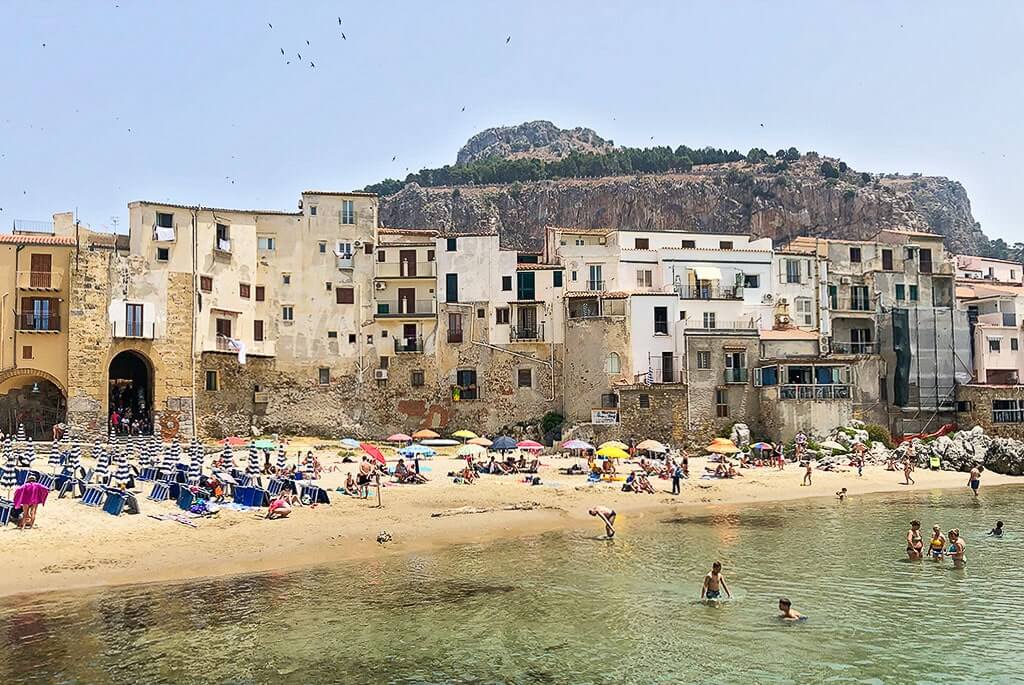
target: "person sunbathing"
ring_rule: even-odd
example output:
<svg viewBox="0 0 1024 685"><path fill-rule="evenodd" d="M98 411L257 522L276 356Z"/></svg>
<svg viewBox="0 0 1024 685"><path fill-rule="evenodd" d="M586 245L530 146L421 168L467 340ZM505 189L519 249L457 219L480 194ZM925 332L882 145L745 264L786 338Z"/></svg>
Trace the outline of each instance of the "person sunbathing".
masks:
<svg viewBox="0 0 1024 685"><path fill-rule="evenodd" d="M607 475L613 475L617 473L616 468L614 464L614 460L610 459L605 459L602 469L603 473Z"/></svg>
<svg viewBox="0 0 1024 685"><path fill-rule="evenodd" d="M425 477L408 468L403 459L399 459L394 474L399 483L415 484L428 482Z"/></svg>
<svg viewBox="0 0 1024 685"><path fill-rule="evenodd" d="M655 494L655 490L647 475L643 473L640 473L637 478L634 487L637 491L651 494Z"/></svg>
<svg viewBox="0 0 1024 685"><path fill-rule="evenodd" d="M353 474L349 472L346 477L346 479L343 487L344 487L345 494L352 496L357 496L358 492L356 482Z"/></svg>
<svg viewBox="0 0 1024 685"><path fill-rule="evenodd" d="M479 477L474 470L468 466L462 470L462 475L463 481L467 484L472 484Z"/></svg>

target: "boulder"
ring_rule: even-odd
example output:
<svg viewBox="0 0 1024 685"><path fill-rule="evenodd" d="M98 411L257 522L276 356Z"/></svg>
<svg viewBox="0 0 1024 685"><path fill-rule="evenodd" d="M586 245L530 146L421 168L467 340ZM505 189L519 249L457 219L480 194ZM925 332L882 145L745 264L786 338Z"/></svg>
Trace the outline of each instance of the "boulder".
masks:
<svg viewBox="0 0 1024 685"><path fill-rule="evenodd" d="M743 423L735 423L732 428L730 438L736 446L742 449L748 449L751 442L751 433L749 427Z"/></svg>

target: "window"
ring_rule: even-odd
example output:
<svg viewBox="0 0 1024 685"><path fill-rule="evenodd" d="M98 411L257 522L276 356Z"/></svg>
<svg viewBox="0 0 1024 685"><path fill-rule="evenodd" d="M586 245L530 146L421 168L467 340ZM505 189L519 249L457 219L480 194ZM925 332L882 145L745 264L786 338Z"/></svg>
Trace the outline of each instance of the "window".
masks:
<svg viewBox="0 0 1024 685"><path fill-rule="evenodd" d="M228 319L219 318L215 320L215 329L218 337L231 338L232 336L232 321Z"/></svg>
<svg viewBox="0 0 1024 685"><path fill-rule="evenodd" d="M502 276L502 291L512 291L512 276Z"/></svg>
<svg viewBox="0 0 1024 685"><path fill-rule="evenodd" d="M453 399L458 400L474 400L479 398L479 391L477 385L477 374L475 369L462 369L456 371L456 387L453 393Z"/></svg>
<svg viewBox="0 0 1024 685"><path fill-rule="evenodd" d="M532 369L528 368L521 368L517 370L517 387L522 388L531 388L533 383L532 373Z"/></svg>
<svg viewBox="0 0 1024 685"><path fill-rule="evenodd" d="M716 416L719 418L724 418L729 416L728 395L726 388L719 388L715 390Z"/></svg>
<svg viewBox="0 0 1024 685"><path fill-rule="evenodd" d="M753 274L744 274L744 288L748 288L755 289L760 287L759 275Z"/></svg>
<svg viewBox="0 0 1024 685"><path fill-rule="evenodd" d="M257 246L259 251L274 251L276 248L276 242L275 237L269 236L259 236L257 239Z"/></svg>
<svg viewBox="0 0 1024 685"><path fill-rule="evenodd" d="M458 273L448 273L445 277L445 302L450 303L456 303L459 301L458 296Z"/></svg>
<svg viewBox="0 0 1024 685"><path fill-rule="evenodd" d="M312 204L309 208L309 212L310 216L317 216L317 206Z"/></svg>
<svg viewBox="0 0 1024 685"><path fill-rule="evenodd" d="M353 244L348 241L339 241L336 242L336 248L335 250L336 256L347 258L351 258L353 253Z"/></svg>
<svg viewBox="0 0 1024 685"><path fill-rule="evenodd" d="M849 258L852 263L861 263L862 259L862 253L860 247L849 247Z"/></svg>
<svg viewBox="0 0 1024 685"><path fill-rule="evenodd" d="M381 339L389 337L388 336L388 332L385 328L385 330L381 330L380 335Z"/></svg>
<svg viewBox="0 0 1024 685"><path fill-rule="evenodd" d="M457 238L446 238L446 251L453 252L457 250Z"/></svg>
<svg viewBox="0 0 1024 685"><path fill-rule="evenodd" d="M227 252L231 251L230 234L230 228L227 224L216 223L216 238L215 247L219 250Z"/></svg>
<svg viewBox="0 0 1024 685"><path fill-rule="evenodd" d="M871 311L871 306L869 288L866 286L851 286L851 309L857 311Z"/></svg>
<svg viewBox="0 0 1024 685"><path fill-rule="evenodd" d="M719 246L719 250L733 250L733 241L720 241Z"/></svg>
<svg viewBox="0 0 1024 685"><path fill-rule="evenodd" d="M218 371L214 370L207 370L205 373L205 391L217 391L219 388L219 382Z"/></svg>
<svg viewBox="0 0 1024 685"><path fill-rule="evenodd" d="M583 246L586 244L584 239L580 238L576 238L574 241L574 245L577 246Z"/></svg>
<svg viewBox="0 0 1024 685"><path fill-rule="evenodd" d="M378 249L377 254L377 261L380 263L384 263L386 260L386 250Z"/></svg>
<svg viewBox="0 0 1024 685"><path fill-rule="evenodd" d="M257 302L261 302L265 301L265 286L255 286L255 299Z"/></svg>
<svg viewBox="0 0 1024 685"><path fill-rule="evenodd" d="M828 297L829 305L830 309L838 309L838 286L834 285L828 285Z"/></svg>
<svg viewBox="0 0 1024 685"><path fill-rule="evenodd" d="M577 271L572 269L571 274L571 280L575 282L576 281L578 280Z"/></svg>
<svg viewBox="0 0 1024 685"><path fill-rule="evenodd" d="M618 395L614 393L606 393L601 395L601 408L606 409L618 408Z"/></svg>
<svg viewBox="0 0 1024 685"><path fill-rule="evenodd" d="M208 293L212 292L212 284L213 280L212 277L206 276L200 276L200 291Z"/></svg>
<svg viewBox="0 0 1024 685"><path fill-rule="evenodd" d="M496 316L495 323L499 325L509 324L510 320L510 309L507 307L500 308L496 308L495 312Z"/></svg>
<svg viewBox="0 0 1024 685"><path fill-rule="evenodd" d="M1017 423L1024 422L1024 400L1010 399L992 399L993 423Z"/></svg>
<svg viewBox="0 0 1024 685"><path fill-rule="evenodd" d="M534 300L536 296L535 289L535 273L531 271L527 272L517 272L517 300L526 301Z"/></svg>
<svg viewBox="0 0 1024 685"><path fill-rule="evenodd" d="M173 213L166 213L156 212L156 226L159 228L174 228Z"/></svg>
<svg viewBox="0 0 1024 685"><path fill-rule="evenodd" d="M379 367L377 368L388 370L390 365L390 358L386 356L379 356Z"/></svg>
<svg viewBox="0 0 1024 685"><path fill-rule="evenodd" d="M354 288L350 287L340 287L335 289L336 301L337 304L354 304Z"/></svg>
<svg viewBox="0 0 1024 685"><path fill-rule="evenodd" d="M999 353L1001 350L1001 340L997 338L989 338L988 341L989 352Z"/></svg>
<svg viewBox="0 0 1024 685"><path fill-rule="evenodd" d="M803 297L795 298L795 312L798 326L809 326L813 325L813 315L812 302L811 298Z"/></svg>
<svg viewBox="0 0 1024 685"><path fill-rule="evenodd" d="M654 309L654 333L666 335L668 334L668 308L663 306L656 306Z"/></svg>
<svg viewBox="0 0 1024 685"><path fill-rule="evenodd" d="M374 247L372 243L367 240L364 244L364 254L369 255L373 254ZM432 251L429 252L432 253Z"/></svg>
<svg viewBox="0 0 1024 685"><path fill-rule="evenodd" d="M696 363L697 369L711 369L711 352L708 350L699 350L697 353Z"/></svg>
<svg viewBox="0 0 1024 685"><path fill-rule="evenodd" d="M283 273L285 274L282 274L282 281L283 285L289 285L291 282L291 274L287 273Z"/></svg>
<svg viewBox="0 0 1024 685"><path fill-rule="evenodd" d="M330 339L337 339L338 337L338 332L336 331L328 331L327 334L327 338Z"/></svg>
<svg viewBox="0 0 1024 685"><path fill-rule="evenodd" d="M319 367L318 370L318 381L319 385L330 385L330 367Z"/></svg>
<svg viewBox="0 0 1024 685"><path fill-rule="evenodd" d="M425 384L425 375L423 370L416 369L410 372L410 385L413 387L423 387Z"/></svg>
<svg viewBox="0 0 1024 685"><path fill-rule="evenodd" d="M264 320L254 320L253 324L254 328L253 339L258 342L264 340Z"/></svg>
<svg viewBox="0 0 1024 685"><path fill-rule="evenodd" d="M606 372L609 374L616 374L620 373L621 366L620 365L620 356L615 351L608 354L606 361Z"/></svg>
<svg viewBox="0 0 1024 685"><path fill-rule="evenodd" d="M373 336L372 334L368 334L367 336L366 334L366 344L368 345L372 345L373 343Z"/></svg>
<svg viewBox="0 0 1024 685"><path fill-rule="evenodd" d="M637 288L649 288L653 287L653 270L641 269L636 271L637 281Z"/></svg>
<svg viewBox="0 0 1024 685"><path fill-rule="evenodd" d="M169 261L169 248L163 247L158 247L156 250L156 260L160 262L165 262Z"/></svg>
<svg viewBox="0 0 1024 685"><path fill-rule="evenodd" d="M642 393L638 395L638 404L639 408L644 409L649 409L651 406L651 399L649 394Z"/></svg>
<svg viewBox="0 0 1024 685"><path fill-rule="evenodd" d="M28 360L33 359L33 350L32 346L23 346L22 355L22 359Z"/></svg>
<svg viewBox="0 0 1024 685"><path fill-rule="evenodd" d="M1014 269L1010 269L1009 274L1010 280L1015 282L1017 279L1017 271Z"/></svg>
<svg viewBox="0 0 1024 685"><path fill-rule="evenodd" d="M895 299L898 301L902 301L906 299L906 288L904 284L895 284Z"/></svg>
<svg viewBox="0 0 1024 685"><path fill-rule="evenodd" d="M461 313L449 312L448 317L448 321L447 342L452 343L463 343L463 322Z"/></svg>
<svg viewBox="0 0 1024 685"><path fill-rule="evenodd" d="M708 329L716 329L716 314L713 312L703 312L703 328Z"/></svg>
<svg viewBox="0 0 1024 685"><path fill-rule="evenodd" d="M282 306L282 319L287 322L294 321L294 310L293 306Z"/></svg>
<svg viewBox="0 0 1024 685"><path fill-rule="evenodd" d="M1010 350L1013 351L1018 351L1019 349L1019 343L1018 339L1015 337L1010 339Z"/></svg>
<svg viewBox="0 0 1024 685"><path fill-rule="evenodd" d="M559 270L554 270L552 273L552 286L555 288L559 288L563 286L563 271Z"/></svg>
<svg viewBox="0 0 1024 685"><path fill-rule="evenodd" d="M882 269L885 271L894 271L893 260L893 253L892 249L883 248L881 252L882 258Z"/></svg>
<svg viewBox="0 0 1024 685"><path fill-rule="evenodd" d="M351 344L356 344L357 340L356 334L349 334L348 337L348 343Z"/></svg>
<svg viewBox="0 0 1024 685"><path fill-rule="evenodd" d="M785 259L785 282L788 284L797 284L801 283L801 273L802 271L800 261L795 259Z"/></svg>
<svg viewBox="0 0 1024 685"><path fill-rule="evenodd" d="M635 238L635 249L640 250L649 250L649 238Z"/></svg>
<svg viewBox="0 0 1024 685"><path fill-rule="evenodd" d="M919 271L922 273L932 273L933 268L932 257L932 252L930 249L922 248L919 252Z"/></svg>
<svg viewBox="0 0 1024 685"><path fill-rule="evenodd" d="M910 301L919 301L919 287L916 285L909 285L909 297Z"/></svg>
<svg viewBox="0 0 1024 685"><path fill-rule="evenodd" d="M239 283L239 296L244 299L250 299L250 284Z"/></svg>
<svg viewBox="0 0 1024 685"><path fill-rule="evenodd" d="M325 241L319 241L318 243L318 247L319 253L324 254L326 254L327 250L327 242Z"/></svg>
<svg viewBox="0 0 1024 685"><path fill-rule="evenodd" d="M350 200L342 200L342 204L341 208L340 217L341 224L346 225L351 225L355 223L355 216L354 201Z"/></svg>
<svg viewBox="0 0 1024 685"><path fill-rule="evenodd" d="M604 291L604 282L602 278L603 272L602 265L598 264L588 265L589 279L587 289L593 291Z"/></svg>
<svg viewBox="0 0 1024 685"><path fill-rule="evenodd" d="M483 308L477 308L476 313L477 311L477 318L481 319L485 318L486 314L486 310Z"/></svg>
<svg viewBox="0 0 1024 685"><path fill-rule="evenodd" d="M136 303L126 303L126 312L125 331L127 336L142 337L144 329L144 305Z"/></svg>
<svg viewBox="0 0 1024 685"><path fill-rule="evenodd" d="M681 240L681 249L695 249L696 245L694 240Z"/></svg>

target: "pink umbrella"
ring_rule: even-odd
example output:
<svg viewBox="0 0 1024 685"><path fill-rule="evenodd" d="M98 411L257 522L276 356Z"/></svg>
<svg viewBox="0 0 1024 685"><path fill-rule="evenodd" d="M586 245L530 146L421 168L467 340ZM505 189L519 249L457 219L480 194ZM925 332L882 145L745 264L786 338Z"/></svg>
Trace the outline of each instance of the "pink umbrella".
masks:
<svg viewBox="0 0 1024 685"><path fill-rule="evenodd" d="M543 450L543 445L535 441L529 440L524 440L517 443L517 447L524 450L534 451Z"/></svg>
<svg viewBox="0 0 1024 685"><path fill-rule="evenodd" d="M382 453L376 446L366 443L360 443L360 448L371 457L382 464L386 464L386 460Z"/></svg>
<svg viewBox="0 0 1024 685"><path fill-rule="evenodd" d="M411 442L413 438L411 436L401 433L397 433L389 436L385 439L390 442L399 442L403 443L407 442Z"/></svg>

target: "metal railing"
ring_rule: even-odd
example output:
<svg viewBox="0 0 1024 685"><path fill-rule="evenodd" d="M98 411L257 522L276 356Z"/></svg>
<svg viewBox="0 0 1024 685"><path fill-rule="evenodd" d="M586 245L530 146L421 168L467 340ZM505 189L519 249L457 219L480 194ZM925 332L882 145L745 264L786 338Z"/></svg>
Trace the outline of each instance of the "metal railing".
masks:
<svg viewBox="0 0 1024 685"><path fill-rule="evenodd" d="M543 324L538 324L533 326L512 326L510 329L510 340L515 341L544 341L544 333Z"/></svg>
<svg viewBox="0 0 1024 685"><path fill-rule="evenodd" d="M726 300L739 300L743 299L743 287L706 287L683 285L675 286L675 292L679 295L680 299L705 300L725 299Z"/></svg>
<svg viewBox="0 0 1024 685"><path fill-rule="evenodd" d="M993 410L993 423L1020 423L1024 422L1024 409L1018 409L1014 410Z"/></svg>
<svg viewBox="0 0 1024 685"><path fill-rule="evenodd" d="M400 262L375 262L375 276L379 278L409 278L432 277L436 276L436 262L432 261L420 262L398 261Z"/></svg>
<svg viewBox="0 0 1024 685"><path fill-rule="evenodd" d="M59 290L63 284L63 271L17 271L17 287L21 289L34 290Z"/></svg>
<svg viewBox="0 0 1024 685"><path fill-rule="evenodd" d="M402 337L398 338L394 338L394 349L395 353L422 353L424 350L424 342L422 337Z"/></svg>
<svg viewBox="0 0 1024 685"><path fill-rule="evenodd" d="M586 282L588 291L595 291L600 292L605 290L605 280L587 280Z"/></svg>
<svg viewBox="0 0 1024 685"><path fill-rule="evenodd" d="M837 354L874 354L878 353L879 347L877 343L873 342L855 342L835 341L833 340L831 344L832 351Z"/></svg>
<svg viewBox="0 0 1024 685"><path fill-rule="evenodd" d="M784 400L846 400L852 397L850 385L840 384L826 384L822 385L810 384L787 384L778 386L779 399Z"/></svg>
<svg viewBox="0 0 1024 685"><path fill-rule="evenodd" d="M44 315L28 312L18 314L16 323L19 331L50 332L59 332L61 321L60 316L56 314L48 314Z"/></svg>
<svg viewBox="0 0 1024 685"><path fill-rule="evenodd" d="M749 380L749 368L726 368L724 371L724 382L728 384L734 384L747 383Z"/></svg>
<svg viewBox="0 0 1024 685"><path fill-rule="evenodd" d="M54 225L52 221L31 220L23 219L13 219L13 229L15 232L52 234L54 231Z"/></svg>
<svg viewBox="0 0 1024 685"><path fill-rule="evenodd" d="M874 300L870 297L846 297L830 298L829 304L832 309L838 311L874 312Z"/></svg>
<svg viewBox="0 0 1024 685"><path fill-rule="evenodd" d="M112 322L112 337L117 338L130 338L155 339L155 322L135 321L129 321L125 320Z"/></svg>
<svg viewBox="0 0 1024 685"><path fill-rule="evenodd" d="M436 300L416 300L402 299L400 300L383 301L379 300L376 301L376 315L379 317L390 317L432 315L436 313Z"/></svg>
<svg viewBox="0 0 1024 685"><path fill-rule="evenodd" d="M656 384L663 384L684 383L684 372L680 369L669 369L653 368L646 372L638 373L633 375L633 382L635 385Z"/></svg>
<svg viewBox="0 0 1024 685"><path fill-rule="evenodd" d="M594 299L587 298L583 300L575 299L569 301L568 314L568 319L582 319L606 317L620 317L625 316L625 300L616 299L612 300L606 299Z"/></svg>
<svg viewBox="0 0 1024 685"><path fill-rule="evenodd" d="M707 324L701 319L686 319L683 323L685 328L708 330L739 331L757 330L757 320L716 320Z"/></svg>
<svg viewBox="0 0 1024 685"><path fill-rule="evenodd" d="M464 332L462 328L458 329L449 329L447 333L446 339L448 343L461 344L464 340Z"/></svg>

